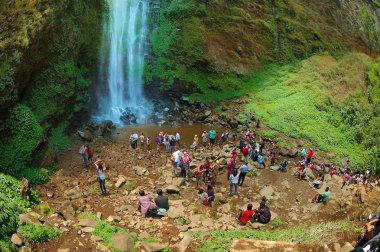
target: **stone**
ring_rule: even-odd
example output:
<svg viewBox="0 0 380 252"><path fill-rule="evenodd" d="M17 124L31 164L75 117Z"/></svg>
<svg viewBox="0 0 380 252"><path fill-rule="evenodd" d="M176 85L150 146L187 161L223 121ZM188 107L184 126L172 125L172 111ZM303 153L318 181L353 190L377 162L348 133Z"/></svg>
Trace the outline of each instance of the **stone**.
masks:
<svg viewBox="0 0 380 252"><path fill-rule="evenodd" d="M101 219L102 215L102 213L101 212L97 212L96 216L97 214L97 218Z"/></svg>
<svg viewBox="0 0 380 252"><path fill-rule="evenodd" d="M70 249L68 248L61 248L56 251L58 252L70 252Z"/></svg>
<svg viewBox="0 0 380 252"><path fill-rule="evenodd" d="M144 239L146 239L150 237L149 233L145 231L144 231L140 233L139 238Z"/></svg>
<svg viewBox="0 0 380 252"><path fill-rule="evenodd" d="M201 215L197 214L198 215L193 215L189 216L190 221L193 222L199 222L201 217Z"/></svg>
<svg viewBox="0 0 380 252"><path fill-rule="evenodd" d="M267 251L273 251L290 252L295 251L295 244L290 242L285 242L265 241L253 239L241 238L243 239L234 240L231 246L229 251L232 252L246 252ZM281 248L280 250L278 249Z"/></svg>
<svg viewBox="0 0 380 252"><path fill-rule="evenodd" d="M353 250L354 248L350 243L346 242L340 249L339 252L349 252Z"/></svg>
<svg viewBox="0 0 380 252"><path fill-rule="evenodd" d="M332 178L330 174L325 174L324 177L324 182L328 182L331 181Z"/></svg>
<svg viewBox="0 0 380 252"><path fill-rule="evenodd" d="M92 235L90 239L95 242L98 242L103 241L103 238L99 236L96 236Z"/></svg>
<svg viewBox="0 0 380 252"><path fill-rule="evenodd" d="M54 192L47 192L46 194L48 198L53 198L54 196Z"/></svg>
<svg viewBox="0 0 380 252"><path fill-rule="evenodd" d="M226 213L230 212L231 208L231 206L227 203L222 205L221 204L222 212Z"/></svg>
<svg viewBox="0 0 380 252"><path fill-rule="evenodd" d="M96 229L92 227L86 227L82 229L82 232L87 233L91 233Z"/></svg>
<svg viewBox="0 0 380 252"><path fill-rule="evenodd" d="M82 130L84 131L78 130L77 132L78 134L83 140L91 142L92 141L94 137L92 133L88 130Z"/></svg>
<svg viewBox="0 0 380 252"><path fill-rule="evenodd" d="M269 199L273 198L274 190L271 186L268 186L264 187L264 188L259 191L261 192L259 192L262 197L264 197L264 196L268 199Z"/></svg>
<svg viewBox="0 0 380 252"><path fill-rule="evenodd" d="M132 168L134 171L136 175L141 176L146 175L144 176L149 175L149 171L145 168L140 166L133 166Z"/></svg>
<svg viewBox="0 0 380 252"><path fill-rule="evenodd" d="M39 218L35 216L31 213L27 213L23 214L20 214L19 217L19 223L20 225L31 224L41 224Z"/></svg>
<svg viewBox="0 0 380 252"><path fill-rule="evenodd" d="M285 180L281 182L281 185L287 189L290 189L290 186L288 181L286 180Z"/></svg>
<svg viewBox="0 0 380 252"><path fill-rule="evenodd" d="M315 179L315 175L314 175L312 170L308 167L306 168L305 169L306 175L309 179L314 180Z"/></svg>
<svg viewBox="0 0 380 252"><path fill-rule="evenodd" d="M270 166L270 169L276 171L279 169L279 166L275 165L276 166Z"/></svg>
<svg viewBox="0 0 380 252"><path fill-rule="evenodd" d="M92 219L82 219L78 224L79 226L84 227L91 227L95 228L97 224L97 221L96 221Z"/></svg>
<svg viewBox="0 0 380 252"><path fill-rule="evenodd" d="M360 193L359 194L361 203L365 203L367 200L368 196L366 192L365 187L361 187L360 189Z"/></svg>
<svg viewBox="0 0 380 252"><path fill-rule="evenodd" d="M134 241L130 235L126 234L117 234L113 236L110 239L114 248L119 250L123 252L128 252L133 250L135 244Z"/></svg>
<svg viewBox="0 0 380 252"><path fill-rule="evenodd" d="M20 238L18 234L14 233L11 237L11 242L16 245L19 246L21 246L23 243L22 239Z"/></svg>
<svg viewBox="0 0 380 252"><path fill-rule="evenodd" d="M172 194L179 194L180 192L180 188L178 186L172 185L168 185L170 186L167 186L165 190L166 190L167 193Z"/></svg>
<svg viewBox="0 0 380 252"><path fill-rule="evenodd" d="M186 232L189 228L189 226L187 225L182 225L184 226L179 226L177 227L180 232Z"/></svg>
<svg viewBox="0 0 380 252"><path fill-rule="evenodd" d="M25 246L22 246L19 251L20 252L32 252L32 251L29 247Z"/></svg>
<svg viewBox="0 0 380 252"><path fill-rule="evenodd" d="M173 219L178 217L183 216L185 209L185 207L181 204L182 205L178 205L170 208L168 212L168 217Z"/></svg>
<svg viewBox="0 0 380 252"><path fill-rule="evenodd" d="M126 179L123 177L119 177L116 183L115 182L115 187L118 188L119 188L126 183Z"/></svg>
<svg viewBox="0 0 380 252"><path fill-rule="evenodd" d="M167 244L155 243L142 242L141 244L144 248L146 252L160 252L164 250L168 245Z"/></svg>
<svg viewBox="0 0 380 252"><path fill-rule="evenodd" d="M254 229L259 229L263 226L266 226L264 224L256 222L252 223L251 222L251 227Z"/></svg>
<svg viewBox="0 0 380 252"><path fill-rule="evenodd" d="M202 225L205 227L211 227L215 224L214 223L212 219L207 219L202 221Z"/></svg>

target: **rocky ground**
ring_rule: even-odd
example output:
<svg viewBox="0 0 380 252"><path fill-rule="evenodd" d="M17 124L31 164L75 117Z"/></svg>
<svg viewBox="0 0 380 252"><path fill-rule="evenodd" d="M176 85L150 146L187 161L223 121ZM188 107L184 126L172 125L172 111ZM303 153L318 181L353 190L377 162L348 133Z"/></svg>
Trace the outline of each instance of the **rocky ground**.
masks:
<svg viewBox="0 0 380 252"><path fill-rule="evenodd" d="M160 154L146 150L133 150L124 144L127 139L118 139L116 134L111 141L101 137L94 139L92 145L96 151L95 155L100 155L106 163L106 186L110 194L106 196L101 196L95 167L91 164L89 173L84 171L82 156L77 152L83 141L74 136L71 148L59 154L57 163L59 169L48 183L37 187L43 199L57 213L44 215L28 214L24 216L26 222L39 219L60 229L64 234L56 241L38 244L34 247L34 251L109 251L102 238L92 234L98 222L102 220L115 226L128 229L128 233L117 235L111 238L112 246L127 251L135 247L138 251L159 251L164 248L168 248L172 251L196 251L199 245L199 239L194 237L193 233L202 232L206 237L211 230L241 230L258 229L270 232L277 229L306 226L332 221L346 220L359 227L369 214L380 210L376 196L380 189L371 184L366 187L357 185L350 185L341 190L341 177L325 175L325 183L318 192L322 192L326 186L330 186L332 192L330 201L326 205L309 203L317 191L311 188L306 180L301 181L290 175L289 171L285 173L275 171L276 167L258 169L255 163L251 162L250 167L256 172L255 176L247 177L244 186L240 188L239 196L229 196L225 165L236 143L232 142L213 149L202 149L195 153L190 149L192 169L203 162L209 156L214 163L218 159L222 165L215 188L216 201L212 208L202 205L196 190L194 179L186 180L174 176L171 171L170 154L164 152ZM328 239L316 243L268 242L243 239L234 241L230 251L243 251L249 248L257 248L257 251L349 251L356 237L353 233L345 232L337 227L337 232ZM138 201L138 190L141 188L155 197L156 189L161 188L169 192L170 206L168 216L161 219L144 218L137 209ZM269 206L272 212L272 221L268 225L252 224L242 227L236 221L237 211L251 202L257 207L262 196L269 198ZM79 218L84 213L92 213L100 219ZM293 150L280 150L288 158L294 156ZM308 179L313 179L315 174L309 170ZM41 213L41 205L33 211ZM294 160L290 158L291 168ZM321 153L324 157L329 155Z"/></svg>

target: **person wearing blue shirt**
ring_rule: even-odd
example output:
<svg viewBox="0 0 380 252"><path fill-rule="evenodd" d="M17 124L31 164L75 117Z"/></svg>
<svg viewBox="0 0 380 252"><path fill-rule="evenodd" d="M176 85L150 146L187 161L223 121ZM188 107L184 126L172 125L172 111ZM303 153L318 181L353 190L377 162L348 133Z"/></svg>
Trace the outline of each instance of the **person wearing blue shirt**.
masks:
<svg viewBox="0 0 380 252"><path fill-rule="evenodd" d="M216 133L217 132L213 129L209 131L210 144L212 147L215 143Z"/></svg>
<svg viewBox="0 0 380 252"><path fill-rule="evenodd" d="M266 167L263 156L261 155L263 154L259 154L258 158L258 162L261 166L262 164L265 169Z"/></svg>
<svg viewBox="0 0 380 252"><path fill-rule="evenodd" d="M245 177L249 169L249 166L247 161L245 164L240 167L240 171L238 183L239 186L242 186L245 179Z"/></svg>

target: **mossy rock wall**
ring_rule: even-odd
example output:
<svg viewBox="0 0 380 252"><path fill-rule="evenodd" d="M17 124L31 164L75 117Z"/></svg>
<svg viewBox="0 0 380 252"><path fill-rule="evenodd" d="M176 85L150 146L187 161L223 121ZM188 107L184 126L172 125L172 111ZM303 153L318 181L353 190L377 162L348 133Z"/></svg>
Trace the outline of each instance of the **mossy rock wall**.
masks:
<svg viewBox="0 0 380 252"><path fill-rule="evenodd" d="M74 115L84 108L89 98L89 87L95 78L97 73L100 41L102 34L102 21L104 10L106 6L104 1L92 0L77 1L73 0L62 0L58 1L48 0L39 1L35 0L1 0L0 12L5 14L0 16L0 86L0 114L2 122L1 130L1 149L3 154L18 150L10 150L12 144L25 137L18 127L9 127L17 122L21 124L28 123L28 127L32 128L35 134L30 139L33 143L28 142L28 152L21 154L27 157L22 160L18 160L15 164L27 165L36 149L49 138L51 129L71 121ZM18 170L23 167L1 167L0 171ZM1 162L8 158L1 154L0 158Z"/></svg>

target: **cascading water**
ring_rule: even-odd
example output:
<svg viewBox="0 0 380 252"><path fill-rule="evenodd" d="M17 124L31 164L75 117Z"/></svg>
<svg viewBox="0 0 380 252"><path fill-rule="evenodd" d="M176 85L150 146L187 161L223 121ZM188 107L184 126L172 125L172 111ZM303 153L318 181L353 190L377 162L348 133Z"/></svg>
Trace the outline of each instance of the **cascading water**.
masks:
<svg viewBox="0 0 380 252"><path fill-rule="evenodd" d="M122 124L126 124L135 122L140 123L146 123L152 107L148 101L144 97L142 88L143 82L144 59L146 54L146 46L148 30L147 16L149 5L149 0L110 0L108 21L104 23L104 46L107 53L103 54L104 72L108 78L106 80L108 88L107 94L99 99L100 107L100 113L96 118L102 120L111 120L116 123Z"/></svg>

